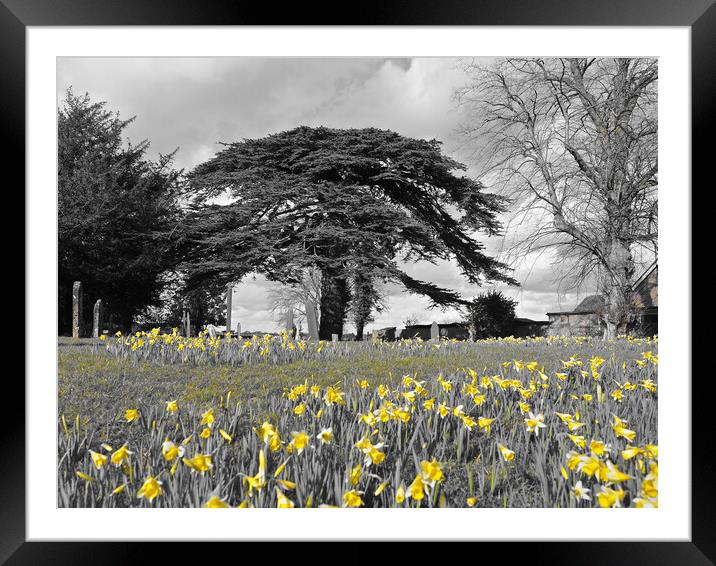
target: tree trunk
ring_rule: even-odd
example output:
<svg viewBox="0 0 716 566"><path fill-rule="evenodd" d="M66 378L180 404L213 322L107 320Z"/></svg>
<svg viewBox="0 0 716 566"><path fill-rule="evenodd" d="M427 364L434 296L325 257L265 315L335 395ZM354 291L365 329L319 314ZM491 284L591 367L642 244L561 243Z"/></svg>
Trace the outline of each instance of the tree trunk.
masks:
<svg viewBox="0 0 716 566"><path fill-rule="evenodd" d="M363 337L364 329L364 325L361 321L356 324L356 335L355 340L358 341L362 341Z"/></svg>
<svg viewBox="0 0 716 566"><path fill-rule="evenodd" d="M631 300L631 281L634 271L634 262L629 246L616 239L610 242L608 260L611 273L605 279L605 288L603 292L605 303L605 309L602 317L605 324L604 339L612 339L625 332L629 315L632 309Z"/></svg>
<svg viewBox="0 0 716 566"><path fill-rule="evenodd" d="M319 326L319 340L331 340L333 334L342 335L343 327L346 316L346 311L350 296L348 284L344 276L338 272L331 270L322 270L321 293L321 301L320 310L321 314Z"/></svg>

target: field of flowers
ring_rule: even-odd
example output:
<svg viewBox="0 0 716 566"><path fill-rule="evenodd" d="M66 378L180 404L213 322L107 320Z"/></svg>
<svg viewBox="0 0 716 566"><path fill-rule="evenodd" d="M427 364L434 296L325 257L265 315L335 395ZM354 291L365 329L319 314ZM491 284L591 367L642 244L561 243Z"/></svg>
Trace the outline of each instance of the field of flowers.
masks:
<svg viewBox="0 0 716 566"><path fill-rule="evenodd" d="M286 336L245 339L196 337L190 338L155 331L126 337L119 335L89 346L89 354L103 364L124 363L119 388L131 379L131 367L162 371L182 366L188 372L239 367L244 371L279 372L291 367L293 383L251 391L235 387L200 402L148 394L145 402L126 396L123 404L93 415L67 414L68 401L61 396L58 441L58 506L65 507L653 507L658 505L657 381L657 339L620 338L609 343L586 338L512 339L472 342L406 340L392 343L316 343L291 340ZM318 369L368 359L385 371L363 376L347 371L344 378L328 382ZM82 402L82 383L108 379L93 369L72 386L72 396ZM442 370L394 373L408 365Z"/></svg>

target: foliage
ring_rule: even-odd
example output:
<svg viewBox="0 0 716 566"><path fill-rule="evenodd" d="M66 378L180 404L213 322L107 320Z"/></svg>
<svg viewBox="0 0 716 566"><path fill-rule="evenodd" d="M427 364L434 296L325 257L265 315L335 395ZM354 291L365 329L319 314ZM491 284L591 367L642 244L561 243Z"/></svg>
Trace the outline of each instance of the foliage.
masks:
<svg viewBox="0 0 716 566"><path fill-rule="evenodd" d="M471 327L474 339L507 337L512 334L514 328L515 310L518 302L505 296L502 292L492 290L474 298L468 308L468 318L467 322Z"/></svg>
<svg viewBox="0 0 716 566"><path fill-rule="evenodd" d="M160 156L156 163L144 158L150 142L123 145L123 132L133 119L121 120L118 114L105 109L106 102L92 102L88 95L76 96L69 89L58 114L58 321L60 333L68 332L71 324L71 297L73 281L79 280L83 285L86 324L91 318L91 304L100 297L117 323L128 329L135 314L156 299L162 287L160 276L173 262L171 240L160 236L168 232L177 220L179 212L175 192L179 172L172 170L172 155Z"/></svg>
<svg viewBox="0 0 716 566"><path fill-rule="evenodd" d="M190 314L190 320L193 328L200 328L205 324L224 325L226 321L226 288L219 285L210 280L197 287L188 287L184 273L174 271L170 271L161 275L162 290L157 301L140 312L136 318L137 323L142 326L162 324L172 327L180 327L186 309Z"/></svg>
<svg viewBox="0 0 716 566"><path fill-rule="evenodd" d="M461 303L458 293L412 278L399 267L398 259L431 261L454 258L466 278L476 285L485 280L510 281L505 265L486 255L482 244L474 238L479 232L494 236L501 229L496 215L502 211L503 201L474 180L455 174L466 167L441 154L439 142L406 138L389 131L373 129L344 130L302 127L266 137L229 144L209 161L198 166L189 176L190 188L188 194L196 205L179 235L185 252L185 265L192 281L239 280L249 272L264 272L270 280L296 284L307 267L321 271L320 338L330 339L331 334L341 334L351 299L351 287L357 275L364 280L356 286L357 290L377 281L399 281L408 291L428 296L436 306ZM366 312L368 305L376 306L371 293L362 297L368 299L356 312ZM217 198L230 203L217 204Z"/></svg>
<svg viewBox="0 0 716 566"><path fill-rule="evenodd" d="M595 277L606 304L603 318L608 338L623 332L631 307L631 288L637 260L649 265L657 253L658 124L657 113L658 64L656 59L610 58L555 59L509 58L485 68L470 63L465 66L470 82L457 92L459 100L473 113L464 133L479 146L478 156L493 186L515 204L516 257L526 258L529 253L557 250L565 267L562 273L570 286L577 286L588 277Z"/></svg>
<svg viewBox="0 0 716 566"><path fill-rule="evenodd" d="M656 341L625 339L593 344L611 352L607 357L570 355L546 363L531 356L592 346L590 339L486 340L487 347L495 346L504 361L490 372L465 368L430 376L409 375L371 382L362 377L324 385L307 376L282 389L257 396L225 392L216 399L192 406L175 397L139 402L127 398L104 423L62 414L59 419L59 506L64 507L195 507L206 506L257 507L361 506L372 507L646 507L658 505L657 368ZM406 349L394 343L403 356L412 356L422 348L428 351L452 350L445 360L458 361L455 348L476 352L483 344L443 342L438 344L412 342ZM375 347L374 353L391 350L388 345L352 344L324 345L324 349L337 355ZM283 338L269 346L281 351ZM152 352L164 339L157 336Z"/></svg>

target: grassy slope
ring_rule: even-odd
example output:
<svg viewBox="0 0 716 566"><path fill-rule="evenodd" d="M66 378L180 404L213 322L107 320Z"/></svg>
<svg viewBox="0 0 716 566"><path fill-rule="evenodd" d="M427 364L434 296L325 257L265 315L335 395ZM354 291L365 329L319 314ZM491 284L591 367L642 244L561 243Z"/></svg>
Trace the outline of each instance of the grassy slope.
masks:
<svg viewBox="0 0 716 566"><path fill-rule="evenodd" d="M126 408L140 404L145 405L160 404L176 398L183 404L204 405L231 391L240 398L261 400L269 394L305 381L326 385L359 378L369 380L371 384L392 383L406 374L417 374L419 379L441 373L448 375L464 367L495 372L502 362L514 359L535 360L549 369L560 367L560 361L574 354L587 358L596 354L609 358L612 353L619 359L639 356L639 350L634 348L620 348L610 351L608 346L600 343L578 346L484 343L466 345L458 354L445 354L440 350L421 356L410 356L388 350L377 356L364 352L328 360L299 362L281 365L265 364L234 366L224 364L204 366L139 364L113 357L101 350L94 354L91 339L77 340L62 338L58 340L58 368L59 413L73 419L78 414L97 424L112 420Z"/></svg>

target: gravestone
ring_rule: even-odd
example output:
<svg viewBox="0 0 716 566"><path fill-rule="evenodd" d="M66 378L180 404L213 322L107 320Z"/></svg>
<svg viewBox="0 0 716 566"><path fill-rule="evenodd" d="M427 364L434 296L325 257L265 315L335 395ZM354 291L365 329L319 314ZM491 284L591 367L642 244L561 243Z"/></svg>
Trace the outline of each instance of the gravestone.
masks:
<svg viewBox="0 0 716 566"><path fill-rule="evenodd" d="M431 331L431 341L439 341L440 337L439 325L435 322L433 322L431 326L430 333Z"/></svg>
<svg viewBox="0 0 716 566"><path fill-rule="evenodd" d="M95 303L93 311L93 337L98 338L102 334L103 330L103 303L102 299L98 299Z"/></svg>
<svg viewBox="0 0 716 566"><path fill-rule="evenodd" d="M316 307L313 301L308 300L305 304L306 316L307 324L308 328L309 338L314 341L319 341L318 326L316 312Z"/></svg>
<svg viewBox="0 0 716 566"><path fill-rule="evenodd" d="M227 285L226 298L226 327L227 331L230 331L232 327L232 307L233 285L231 284Z"/></svg>
<svg viewBox="0 0 716 566"><path fill-rule="evenodd" d="M212 324L208 324L207 326L206 324L206 329L211 339L212 338L213 339L217 337L217 331L216 327Z"/></svg>
<svg viewBox="0 0 716 566"><path fill-rule="evenodd" d="M185 310L182 319L183 332L186 338L191 337L191 325L190 314L188 310Z"/></svg>
<svg viewBox="0 0 716 566"><path fill-rule="evenodd" d="M80 281L75 281L73 284L72 299L72 334L73 338L78 338L82 337L82 322L83 298L82 285Z"/></svg>
<svg viewBox="0 0 716 566"><path fill-rule="evenodd" d="M239 322L237 322L236 327L236 336L237 338L241 338L241 323Z"/></svg>
<svg viewBox="0 0 716 566"><path fill-rule="evenodd" d="M332 334L332 341L333 343L337 343L339 338L338 334Z"/></svg>

